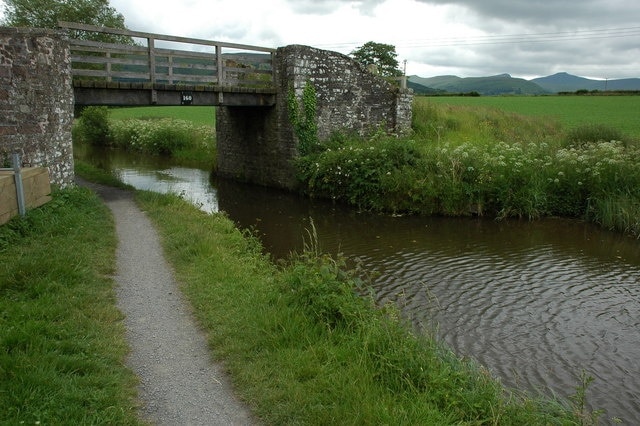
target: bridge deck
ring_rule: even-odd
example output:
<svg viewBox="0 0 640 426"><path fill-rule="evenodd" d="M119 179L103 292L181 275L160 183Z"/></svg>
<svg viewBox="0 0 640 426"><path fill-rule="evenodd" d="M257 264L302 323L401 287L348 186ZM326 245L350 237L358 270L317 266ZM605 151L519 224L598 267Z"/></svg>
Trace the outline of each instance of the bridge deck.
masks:
<svg viewBox="0 0 640 426"><path fill-rule="evenodd" d="M59 26L69 31L75 103L81 105L215 105L242 106L266 106L275 104L274 69L273 65L275 49L253 46L101 27L75 23L59 22Z"/></svg>
<svg viewBox="0 0 640 426"><path fill-rule="evenodd" d="M276 90L271 88L249 88L226 86L153 83L136 83L75 80L73 84L76 105L134 106L154 105L171 106L186 105L209 106L274 106L276 101Z"/></svg>

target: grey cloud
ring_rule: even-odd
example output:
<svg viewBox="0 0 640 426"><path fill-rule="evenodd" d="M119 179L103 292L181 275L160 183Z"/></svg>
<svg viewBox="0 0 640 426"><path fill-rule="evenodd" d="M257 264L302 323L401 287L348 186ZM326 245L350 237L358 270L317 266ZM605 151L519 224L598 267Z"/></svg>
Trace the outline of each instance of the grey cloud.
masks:
<svg viewBox="0 0 640 426"><path fill-rule="evenodd" d="M425 3L439 5L455 5L464 7L478 14L479 18L491 20L500 20L512 23L521 23L540 27L562 25L570 25L576 27L596 27L618 26L625 23L631 24L637 22L637 18L640 14L640 3L635 0L583 0L579 2L572 0L481 0L416 0ZM480 24L483 19L479 19Z"/></svg>
<svg viewBox="0 0 640 426"><path fill-rule="evenodd" d="M340 7L346 4L352 4L364 14L368 15L372 13L376 6L384 2L386 0L287 0L291 8L294 12L299 13L315 15L325 15L333 12Z"/></svg>
<svg viewBox="0 0 640 426"><path fill-rule="evenodd" d="M580 2L567 0L415 0L426 4L458 6L452 13L459 13L461 21L473 28L483 31L489 37L473 39L469 42L451 46L437 58L443 66L457 67L465 75L492 75L506 72L515 75L546 75L561 71L592 77L617 76L614 78L637 77L640 67L637 59L640 55L640 25L636 19L640 14L640 3L636 0L584 0ZM434 65L433 48L420 60Z"/></svg>

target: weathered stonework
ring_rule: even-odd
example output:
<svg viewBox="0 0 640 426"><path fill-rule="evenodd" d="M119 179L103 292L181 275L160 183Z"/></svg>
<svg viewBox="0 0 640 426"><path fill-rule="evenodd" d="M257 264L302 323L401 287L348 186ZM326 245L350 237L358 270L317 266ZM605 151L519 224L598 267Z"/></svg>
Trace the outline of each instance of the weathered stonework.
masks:
<svg viewBox="0 0 640 426"><path fill-rule="evenodd" d="M363 136L382 130L389 133L400 134L411 131L413 93L394 86L382 78L374 75L350 57L334 52L321 50L306 46L293 45L277 49L276 58L276 74L275 79L278 91L277 100L275 107L219 107L217 117L218 175L264 185L292 189L296 186L295 169L292 162L298 155L298 141L290 122L287 99L291 89L300 98L306 84L313 84L317 97L318 136L322 141L335 132L356 133Z"/></svg>
<svg viewBox="0 0 640 426"><path fill-rule="evenodd" d="M63 187L72 184L74 179L71 134L74 101L68 41L62 33L57 31L36 29L0 27L0 165L6 162L12 153L19 153L22 158L23 166L48 167L53 184Z"/></svg>
<svg viewBox="0 0 640 426"><path fill-rule="evenodd" d="M358 62L343 54L299 45L292 45L277 50L279 81L279 93L286 94L293 89L297 98L301 97L305 86L310 83L314 86L317 96L317 106L319 137L321 141L337 131L354 132L362 136L375 132L382 128L389 133L399 134L408 131L411 126L411 109L412 95L410 91L400 89L379 76L373 74Z"/></svg>

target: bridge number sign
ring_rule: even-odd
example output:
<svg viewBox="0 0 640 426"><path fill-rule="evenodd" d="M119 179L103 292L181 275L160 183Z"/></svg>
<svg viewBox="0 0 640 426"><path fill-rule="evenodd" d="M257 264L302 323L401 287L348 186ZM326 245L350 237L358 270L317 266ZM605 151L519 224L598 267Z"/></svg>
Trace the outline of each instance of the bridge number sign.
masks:
<svg viewBox="0 0 640 426"><path fill-rule="evenodd" d="M182 92L181 93L181 105L191 105L193 101L193 93L189 91L184 91Z"/></svg>

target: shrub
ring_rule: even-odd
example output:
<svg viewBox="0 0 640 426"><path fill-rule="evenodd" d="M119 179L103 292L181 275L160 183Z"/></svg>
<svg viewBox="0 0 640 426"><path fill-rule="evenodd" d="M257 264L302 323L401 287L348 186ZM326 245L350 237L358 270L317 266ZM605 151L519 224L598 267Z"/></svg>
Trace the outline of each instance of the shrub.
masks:
<svg viewBox="0 0 640 426"><path fill-rule="evenodd" d="M383 177L393 174L403 167L416 164L416 160L419 155L411 141L403 141L393 138L384 138L377 141L365 141L361 139L345 139L344 143L333 140L328 143L325 150L302 157L298 164L300 178L307 183L307 190L311 195L331 198L337 200L341 200L367 209L383 209L383 194L379 191Z"/></svg>
<svg viewBox="0 0 640 426"><path fill-rule="evenodd" d="M80 115L80 119L73 131L73 136L77 141L99 146L105 146L109 144L109 111L107 107L90 106L83 109Z"/></svg>

